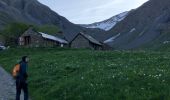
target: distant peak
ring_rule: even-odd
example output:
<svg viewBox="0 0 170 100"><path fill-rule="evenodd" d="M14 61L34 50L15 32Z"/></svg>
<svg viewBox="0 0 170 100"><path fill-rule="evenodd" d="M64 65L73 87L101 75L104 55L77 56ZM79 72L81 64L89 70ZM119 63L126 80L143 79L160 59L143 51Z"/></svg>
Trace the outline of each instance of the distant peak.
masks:
<svg viewBox="0 0 170 100"><path fill-rule="evenodd" d="M80 26L87 28L97 28L107 31L114 27L117 23L121 21L127 16L129 12L127 11L122 13L121 13L110 18L103 21L90 24L85 24Z"/></svg>

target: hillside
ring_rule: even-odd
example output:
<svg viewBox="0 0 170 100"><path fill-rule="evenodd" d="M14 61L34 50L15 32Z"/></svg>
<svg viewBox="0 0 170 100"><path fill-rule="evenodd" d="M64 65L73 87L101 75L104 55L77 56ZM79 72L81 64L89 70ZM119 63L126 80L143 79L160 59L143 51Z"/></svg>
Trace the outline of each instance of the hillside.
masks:
<svg viewBox="0 0 170 100"><path fill-rule="evenodd" d="M169 59L170 61L170 56L169 52L165 52L135 51L114 51L110 52L102 51L78 50L71 49L47 48L21 49L10 49L6 51L0 51L0 63L7 71L11 72L13 65L19 61L20 57L24 55L28 55L30 59L29 68L29 81L28 79L30 93L32 100L114 100L170 100L169 90L170 91L169 71L170 72L169 66L170 66Z"/></svg>
<svg viewBox="0 0 170 100"><path fill-rule="evenodd" d="M102 41L105 37L102 30L94 29L87 29L74 24L70 22L65 18L53 11L48 7L42 4L36 0L1 0L0 3L0 27L1 29L10 23L17 22L29 24L36 25L54 25L56 26L63 31L64 35L68 41L72 40L77 33L79 32L86 31L86 33L90 34L95 37L99 40Z"/></svg>
<svg viewBox="0 0 170 100"><path fill-rule="evenodd" d="M87 28L98 28L103 30L108 31L114 27L117 23L121 21L127 16L129 12L127 11L122 13L121 13L112 17L108 19L103 21L90 24L84 24L83 26L83 24L80 26Z"/></svg>
<svg viewBox="0 0 170 100"><path fill-rule="evenodd" d="M164 42L170 40L170 35L169 37L170 31L170 4L169 0L149 0L149 1L137 9L129 13L127 17L108 32L110 35L110 37L113 37L117 35L118 34L120 34L121 35L108 44L114 47L114 48L123 49L130 49L148 47L152 46L157 46L158 49L160 47L158 46L164 45Z"/></svg>

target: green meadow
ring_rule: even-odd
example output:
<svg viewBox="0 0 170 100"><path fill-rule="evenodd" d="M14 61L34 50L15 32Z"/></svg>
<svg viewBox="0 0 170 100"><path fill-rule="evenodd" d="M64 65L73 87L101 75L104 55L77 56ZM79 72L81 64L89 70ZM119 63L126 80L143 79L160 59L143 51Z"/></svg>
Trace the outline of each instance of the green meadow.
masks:
<svg viewBox="0 0 170 100"><path fill-rule="evenodd" d="M0 64L10 73L13 67L20 59L24 55L28 55L30 59L28 71L29 75L29 81L28 79L29 87L29 94L32 100L170 100L170 52L166 52L140 51L94 51L83 49L73 49L51 48L34 48L30 49L26 48L15 48L3 51L0 51Z"/></svg>

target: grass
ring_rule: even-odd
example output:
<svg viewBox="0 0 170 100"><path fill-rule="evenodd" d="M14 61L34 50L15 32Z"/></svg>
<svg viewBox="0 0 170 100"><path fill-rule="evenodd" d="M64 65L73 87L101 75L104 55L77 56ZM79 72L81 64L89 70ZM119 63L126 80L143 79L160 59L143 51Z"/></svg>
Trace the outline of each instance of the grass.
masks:
<svg viewBox="0 0 170 100"><path fill-rule="evenodd" d="M29 90L32 100L170 100L170 67L170 52L131 51L101 51L79 50L70 49L52 48L34 48L30 49L22 48L16 49L10 49L6 51L0 51L0 63L7 71L11 72L13 65L19 61L20 57L24 55L29 55L30 59L29 68Z"/></svg>

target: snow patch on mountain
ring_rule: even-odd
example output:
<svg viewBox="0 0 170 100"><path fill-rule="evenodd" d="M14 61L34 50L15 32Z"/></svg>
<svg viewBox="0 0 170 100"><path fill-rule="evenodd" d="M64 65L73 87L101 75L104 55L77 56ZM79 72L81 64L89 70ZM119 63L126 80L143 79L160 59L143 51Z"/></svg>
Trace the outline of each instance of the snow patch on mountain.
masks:
<svg viewBox="0 0 170 100"><path fill-rule="evenodd" d="M92 24L87 24L81 25L82 27L89 28L97 28L107 31L114 27L117 23L121 21L127 16L129 12L127 11L122 13L121 13L115 16L101 22L97 22Z"/></svg>
<svg viewBox="0 0 170 100"><path fill-rule="evenodd" d="M108 43L112 42L121 35L120 33L104 41L104 43Z"/></svg>

